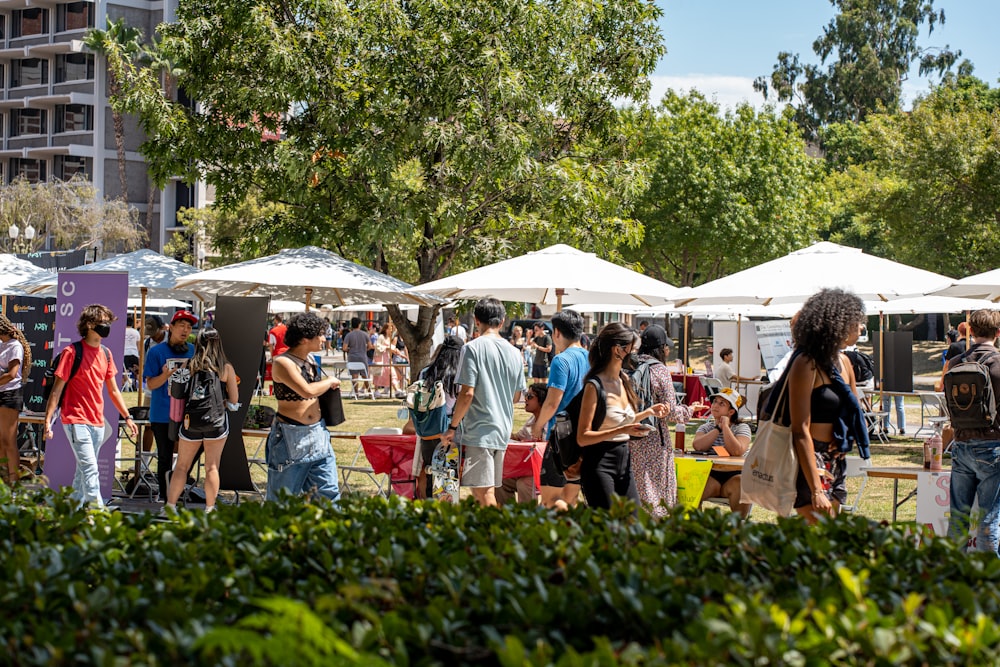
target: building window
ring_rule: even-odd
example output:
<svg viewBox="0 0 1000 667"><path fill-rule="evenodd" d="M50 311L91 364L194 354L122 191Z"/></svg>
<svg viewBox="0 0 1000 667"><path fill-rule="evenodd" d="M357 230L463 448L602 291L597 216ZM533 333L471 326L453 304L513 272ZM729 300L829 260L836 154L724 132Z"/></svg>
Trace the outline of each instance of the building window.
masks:
<svg viewBox="0 0 1000 667"><path fill-rule="evenodd" d="M69 54L56 55L56 83L62 83L70 81L85 80L90 80L94 78L95 61L93 54L75 53Z"/></svg>
<svg viewBox="0 0 1000 667"><path fill-rule="evenodd" d="M55 109L55 133L93 131L93 109L92 105L73 104L68 105L57 105Z"/></svg>
<svg viewBox="0 0 1000 667"><path fill-rule="evenodd" d="M11 13L11 37L15 38L19 37L44 34L48 34L48 10L37 8L27 8L29 9L16 10Z"/></svg>
<svg viewBox="0 0 1000 667"><path fill-rule="evenodd" d="M42 85L48 83L48 60L39 58L28 58L30 59L15 60L12 62L11 73L11 88L19 87Z"/></svg>
<svg viewBox="0 0 1000 667"><path fill-rule="evenodd" d="M6 28L6 17L0 14L0 39L5 39L7 35Z"/></svg>
<svg viewBox="0 0 1000 667"><path fill-rule="evenodd" d="M21 177L25 178L29 183L38 183L46 180L46 162L42 160L27 159L21 158L13 158L10 160L9 177L9 182L12 182Z"/></svg>
<svg viewBox="0 0 1000 667"><path fill-rule="evenodd" d="M27 135L39 135L47 133L47 114L45 110L35 109L12 109L10 117L10 128L9 137L17 137Z"/></svg>
<svg viewBox="0 0 1000 667"><path fill-rule="evenodd" d="M54 161L54 176L62 180L68 180L78 174L88 179L91 172L91 158L72 156L55 156Z"/></svg>
<svg viewBox="0 0 1000 667"><path fill-rule="evenodd" d="M57 10L57 32L77 30L81 30L94 27L94 4L91 2L84 2L72 2L59 6Z"/></svg>

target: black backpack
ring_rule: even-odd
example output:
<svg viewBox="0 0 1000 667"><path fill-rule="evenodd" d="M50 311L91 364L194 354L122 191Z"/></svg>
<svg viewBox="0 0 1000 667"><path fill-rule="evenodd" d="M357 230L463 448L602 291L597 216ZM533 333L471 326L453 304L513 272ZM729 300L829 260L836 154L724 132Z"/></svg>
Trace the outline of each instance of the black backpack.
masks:
<svg viewBox="0 0 1000 667"><path fill-rule="evenodd" d="M874 377L874 362L871 356L858 350L847 350L844 354L850 359L854 373L856 382L859 383L867 382Z"/></svg>
<svg viewBox="0 0 1000 667"><path fill-rule="evenodd" d="M577 463L581 456L581 448L577 441L578 426L584 392L582 388L564 409L557 414L549 443L549 447L553 448L553 454L561 464L563 470ZM592 378L588 381L594 385L598 395L594 418L592 422L591 428L596 429L603 423L606 413L606 393L600 380L596 378Z"/></svg>
<svg viewBox="0 0 1000 667"><path fill-rule="evenodd" d="M217 373L211 371L199 370L189 379L188 395L184 411L185 417L185 430L196 432L219 429L225 426L226 411L225 400L223 396L221 379Z"/></svg>
<svg viewBox="0 0 1000 667"><path fill-rule="evenodd" d="M53 359L51 364L47 367L43 375L42 382L42 405L47 407L54 385L56 376L55 374L65 350L58 353ZM74 353L74 360L70 370L69 377L66 382L67 385L77 373L82 365L83 350L83 340L72 342ZM101 347L109 364L111 363L111 354L109 349L102 344ZM60 396L59 406L61 409L65 395L65 389Z"/></svg>
<svg viewBox="0 0 1000 667"><path fill-rule="evenodd" d="M979 349L973 348L954 359L951 366L944 375L943 384L946 404L952 426L956 430L979 429L991 429L997 422L997 404L989 368L984 362L997 354L996 350L984 350L985 354L974 359L971 354Z"/></svg>

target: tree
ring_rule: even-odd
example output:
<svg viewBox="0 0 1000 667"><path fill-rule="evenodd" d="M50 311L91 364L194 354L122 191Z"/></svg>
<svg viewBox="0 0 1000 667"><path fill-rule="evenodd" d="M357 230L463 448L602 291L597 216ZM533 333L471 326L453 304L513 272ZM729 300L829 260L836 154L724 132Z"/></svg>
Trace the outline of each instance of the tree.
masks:
<svg viewBox="0 0 1000 667"><path fill-rule="evenodd" d="M194 243L203 242L214 254L210 264L222 266L255 258L257 254L245 250L257 246L254 237L257 230L269 230L280 225L279 221L289 214L287 208L280 204L260 203L256 196L250 195L236 206L225 208L213 206L198 209L188 208L181 209L176 216L181 230L171 236L163 252L195 266L196 258Z"/></svg>
<svg viewBox="0 0 1000 667"><path fill-rule="evenodd" d="M108 250L131 251L141 247L147 239L137 224L135 211L120 199L101 201L92 183L81 175L66 181L58 180L33 184L20 177L7 186L0 186L0 228L5 230L12 224L31 224L38 229L30 251L40 249L51 236L59 249L84 248L99 245Z"/></svg>
<svg viewBox="0 0 1000 667"><path fill-rule="evenodd" d="M128 196L126 173L126 155L124 117L121 106L114 102L122 96L122 76L120 70L111 64L125 60L132 60L138 56L141 50L141 31L125 24L124 17L113 22L108 18L106 30L91 29L84 38L85 45L93 51L104 56L108 65L108 92L111 104L122 200L127 200Z"/></svg>
<svg viewBox="0 0 1000 667"><path fill-rule="evenodd" d="M1000 95L973 76L948 79L928 96L917 101L912 112L904 116L876 115L862 125L862 139L874 158L833 177L843 184L843 205L852 215L845 231L882 239L886 256L949 275L968 275L1000 265L1000 246L994 241L1000 226Z"/></svg>
<svg viewBox="0 0 1000 667"><path fill-rule="evenodd" d="M757 77L753 86L767 98L772 92L777 100L794 103L794 118L810 139L815 138L820 128L829 123L864 120L868 115L882 109L893 112L899 109L902 85L907 78L912 63L918 62L921 77L936 71L939 75L951 68L962 52L948 49L924 48L918 44L920 29L926 23L930 35L936 25L945 21L944 10L934 10L933 0L829 0L838 12L813 44L813 51L820 59L820 65L803 64L798 54L780 52L770 77Z"/></svg>
<svg viewBox="0 0 1000 667"><path fill-rule="evenodd" d="M252 191L264 202L282 203L290 212L254 236L255 253L312 242L402 278L423 281L557 239L594 249L638 242L640 227L629 215L631 201L644 185L641 168L629 159L630 139L621 132L616 100L643 100L648 93L648 77L663 50L657 24L659 9L645 0L560 0L549 3L515 0L467 2L376 0L361 2L298 0L189 0L179 3L176 22L160 28L159 47L179 71L178 85L203 105L191 110L164 98L154 74L123 59L117 65L129 78L120 103L138 114L149 139L142 149L158 182L178 175L188 182L204 177L215 189L219 206L232 208ZM414 327L393 307L391 314L419 367L429 351L435 309L423 308Z"/></svg>
<svg viewBox="0 0 1000 667"><path fill-rule="evenodd" d="M651 118L635 117L643 142L641 155L651 163L650 186L636 206L636 217L644 224L645 236L639 248L625 252L627 258L638 260L657 278L674 284L695 285L787 253L816 236L815 192L823 176L820 161L807 155L804 144L793 123L776 117L768 110L758 114L746 103L722 115L718 105L694 90L684 96L670 89Z"/></svg>

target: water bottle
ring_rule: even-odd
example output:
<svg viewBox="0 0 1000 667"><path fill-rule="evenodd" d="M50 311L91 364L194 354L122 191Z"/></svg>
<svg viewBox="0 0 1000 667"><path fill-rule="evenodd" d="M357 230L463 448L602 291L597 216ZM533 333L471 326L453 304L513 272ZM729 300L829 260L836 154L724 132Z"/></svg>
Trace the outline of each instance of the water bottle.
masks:
<svg viewBox="0 0 1000 667"><path fill-rule="evenodd" d="M675 427L675 449L682 452L685 451L686 433L686 428L685 424L678 422Z"/></svg>
<svg viewBox="0 0 1000 667"><path fill-rule="evenodd" d="M942 468L942 451L943 447L942 434L942 428L940 424L935 424L934 433L928 440L926 446L929 450L930 456L929 464L925 467L932 471L940 471Z"/></svg>

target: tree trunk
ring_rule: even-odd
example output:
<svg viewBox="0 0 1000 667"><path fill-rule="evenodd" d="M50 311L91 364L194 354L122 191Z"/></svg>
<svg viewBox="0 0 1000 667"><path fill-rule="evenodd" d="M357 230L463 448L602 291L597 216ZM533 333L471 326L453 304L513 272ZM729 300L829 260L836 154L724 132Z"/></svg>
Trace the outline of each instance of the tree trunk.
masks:
<svg viewBox="0 0 1000 667"><path fill-rule="evenodd" d="M124 119L121 113L114 111L112 112L119 173L122 200L128 202L128 197L126 174L126 162L124 134Z"/></svg>
<svg viewBox="0 0 1000 667"><path fill-rule="evenodd" d="M389 315L395 325L407 348L410 361L410 377L413 382L421 370L427 366L430 361L433 343L432 339L436 322L441 306L428 307L424 306L419 307L417 322L411 323L407 315L400 310L398 306L386 304L386 308Z"/></svg>

